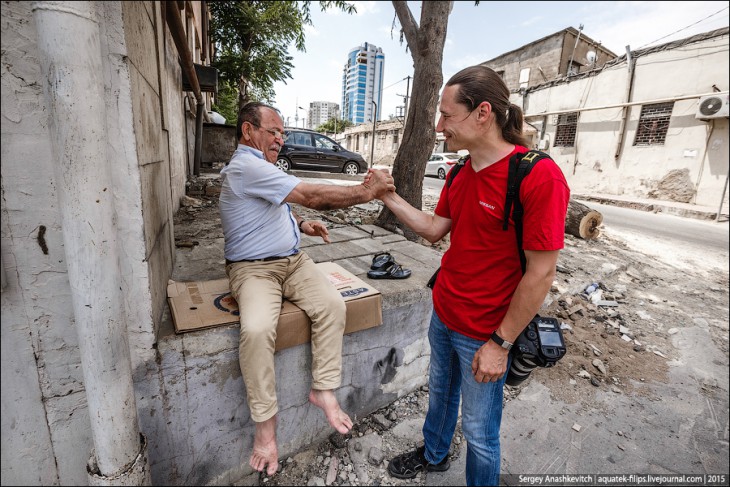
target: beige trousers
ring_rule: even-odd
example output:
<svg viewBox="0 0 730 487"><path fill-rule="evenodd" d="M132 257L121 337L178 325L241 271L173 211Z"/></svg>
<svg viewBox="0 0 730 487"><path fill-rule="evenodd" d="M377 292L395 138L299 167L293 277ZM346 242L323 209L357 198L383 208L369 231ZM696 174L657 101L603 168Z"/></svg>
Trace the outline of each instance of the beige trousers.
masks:
<svg viewBox="0 0 730 487"><path fill-rule="evenodd" d="M274 358L277 325L284 297L305 311L311 321L312 389L329 390L339 387L341 382L342 344L345 325L346 309L343 299L334 287L306 254L300 253L291 257L265 262L240 262L228 264L226 268L232 294L238 303L240 316L239 359L252 419L257 422L267 421L278 412Z"/></svg>

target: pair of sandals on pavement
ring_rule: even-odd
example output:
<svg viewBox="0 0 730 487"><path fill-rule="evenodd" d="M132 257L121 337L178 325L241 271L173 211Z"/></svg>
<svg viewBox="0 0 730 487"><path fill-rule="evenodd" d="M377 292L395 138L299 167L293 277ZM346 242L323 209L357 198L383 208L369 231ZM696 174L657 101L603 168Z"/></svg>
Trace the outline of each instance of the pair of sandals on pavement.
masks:
<svg viewBox="0 0 730 487"><path fill-rule="evenodd" d="M368 278L375 279L404 279L410 277L411 274L411 270L405 269L395 261L394 257L388 252L380 252L374 255L370 269L367 274Z"/></svg>

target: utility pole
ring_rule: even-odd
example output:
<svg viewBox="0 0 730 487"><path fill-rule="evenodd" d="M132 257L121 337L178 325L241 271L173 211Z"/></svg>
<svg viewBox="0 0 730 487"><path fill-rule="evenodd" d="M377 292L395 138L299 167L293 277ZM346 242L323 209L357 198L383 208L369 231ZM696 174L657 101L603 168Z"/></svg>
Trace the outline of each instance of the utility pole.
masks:
<svg viewBox="0 0 730 487"><path fill-rule="evenodd" d="M375 140L376 124L377 120L376 116L377 110L377 103L373 100L372 102L374 106L372 119L373 119L372 139L371 144L371 152L370 157L369 168L372 168L374 165L374 154Z"/></svg>
<svg viewBox="0 0 730 487"><path fill-rule="evenodd" d="M405 100L404 116L404 120L407 120L407 116L409 103L409 88L411 76L409 76L411 75L407 76L407 86Z"/></svg>
<svg viewBox="0 0 730 487"><path fill-rule="evenodd" d="M404 109L403 113L404 121L406 120L407 116L408 107L409 101L409 88L411 76L410 75L406 77L407 83L406 95L397 94L397 96L403 96L404 98Z"/></svg>

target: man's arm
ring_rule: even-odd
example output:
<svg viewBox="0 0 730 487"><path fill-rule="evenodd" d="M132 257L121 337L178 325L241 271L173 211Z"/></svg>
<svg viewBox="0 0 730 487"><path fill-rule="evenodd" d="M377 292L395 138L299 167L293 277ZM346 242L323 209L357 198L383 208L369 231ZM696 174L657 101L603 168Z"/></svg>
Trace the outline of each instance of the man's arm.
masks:
<svg viewBox="0 0 730 487"><path fill-rule="evenodd" d="M327 227L323 222L316 220L306 220L293 212L292 213L301 232L307 235L314 236L320 236L325 243L331 243Z"/></svg>
<svg viewBox="0 0 730 487"><path fill-rule="evenodd" d="M526 262L526 271L516 289L507 312L496 332L502 339L513 343L538 311L551 287L555 274L559 251L533 251L525 250ZM506 373L508 351L489 339L476 353L472 365L472 370L475 375L476 382L489 382L498 380Z"/></svg>
<svg viewBox="0 0 730 487"><path fill-rule="evenodd" d="M383 194L380 198L399 220L419 235L432 243L437 242L449 232L451 227L451 220L437 215L430 215L413 207L399 195L393 191Z"/></svg>
<svg viewBox="0 0 730 487"><path fill-rule="evenodd" d="M371 201L372 199L379 198L383 193L395 190L392 176L386 171L373 171L363 184L351 186L343 186L320 184L314 184L302 182L295 187L283 201L290 203L295 203L312 209L323 210L337 209Z"/></svg>

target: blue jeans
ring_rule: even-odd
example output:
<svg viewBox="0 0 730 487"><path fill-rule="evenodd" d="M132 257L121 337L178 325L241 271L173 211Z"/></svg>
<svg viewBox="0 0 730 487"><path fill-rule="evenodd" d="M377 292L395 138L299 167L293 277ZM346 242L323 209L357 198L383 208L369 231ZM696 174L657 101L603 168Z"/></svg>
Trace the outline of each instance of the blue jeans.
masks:
<svg viewBox="0 0 730 487"><path fill-rule="evenodd" d="M447 328L433 311L429 332L429 340L431 348L429 380L429 406L423 429L426 460L434 464L441 462L448 453L457 422L460 394L463 398L462 413L462 428L467 442L466 485L499 485L500 461L500 428L502 412L503 388L506 374L497 382L477 383L470 368L475 352L486 342L470 338Z"/></svg>

